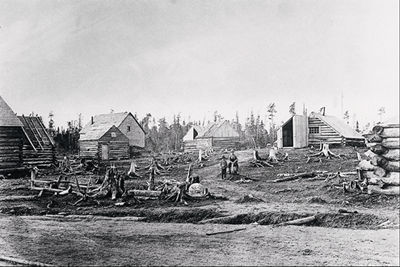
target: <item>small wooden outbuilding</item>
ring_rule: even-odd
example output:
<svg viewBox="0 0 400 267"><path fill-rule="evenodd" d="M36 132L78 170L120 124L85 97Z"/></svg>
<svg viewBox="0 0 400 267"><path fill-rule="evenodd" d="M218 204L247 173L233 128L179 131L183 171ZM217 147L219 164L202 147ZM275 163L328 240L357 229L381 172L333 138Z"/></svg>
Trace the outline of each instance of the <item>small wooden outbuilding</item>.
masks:
<svg viewBox="0 0 400 267"><path fill-rule="evenodd" d="M87 128L85 133L80 135L79 145L80 147L80 158L89 158L99 160L113 160L124 159L129 158L129 141L128 137L123 134L115 125L110 126L106 125L102 125L96 124L89 128Z"/></svg>
<svg viewBox="0 0 400 267"><path fill-rule="evenodd" d="M306 115L294 115L284 123L277 131L278 147L292 147L297 148L306 147L308 144L308 119Z"/></svg>
<svg viewBox="0 0 400 267"><path fill-rule="evenodd" d="M299 148L324 143L338 145L361 145L365 144L365 138L359 133L358 133L343 121L333 116L324 115L319 113L311 112L309 116L303 115L294 115L283 124L277 131L277 141L278 147L290 147Z"/></svg>
<svg viewBox="0 0 400 267"><path fill-rule="evenodd" d="M204 150L212 148L216 150L227 149L233 149L237 147L239 142L239 134L228 121L223 121L209 124L205 127L199 126L193 126L183 138L184 144L184 152L198 151L200 149Z"/></svg>

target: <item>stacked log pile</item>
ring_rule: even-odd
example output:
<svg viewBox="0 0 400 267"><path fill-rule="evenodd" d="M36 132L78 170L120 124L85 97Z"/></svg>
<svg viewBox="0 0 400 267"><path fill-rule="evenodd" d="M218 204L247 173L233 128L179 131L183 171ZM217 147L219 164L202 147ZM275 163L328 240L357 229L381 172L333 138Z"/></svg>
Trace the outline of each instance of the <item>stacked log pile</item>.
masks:
<svg viewBox="0 0 400 267"><path fill-rule="evenodd" d="M369 160L362 160L358 167L360 173L361 179L366 180L368 187L368 193L373 194L400 195L400 129L399 124L387 124L385 125L378 125L373 128L371 133L367 135L367 146L370 150L364 154L368 155Z"/></svg>

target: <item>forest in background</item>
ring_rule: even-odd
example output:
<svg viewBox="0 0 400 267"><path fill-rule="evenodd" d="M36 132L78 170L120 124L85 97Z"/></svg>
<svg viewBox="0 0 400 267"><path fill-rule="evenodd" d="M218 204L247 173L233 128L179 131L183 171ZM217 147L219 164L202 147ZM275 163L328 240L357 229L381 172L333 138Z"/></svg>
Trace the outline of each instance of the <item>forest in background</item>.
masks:
<svg viewBox="0 0 400 267"><path fill-rule="evenodd" d="M145 149L152 152L183 151L183 138L193 125L198 125L205 126L213 122L218 122L228 120L240 136L240 144L241 148L254 148L252 147L262 148L267 146L267 144L273 144L277 139L277 130L280 125L275 122L275 117L277 112L275 103L270 103L267 108L267 122L261 119L262 115L251 112L242 124L239 120L239 115L237 111L233 119L224 118L218 111L214 112L212 121L185 121L180 114L174 115L171 123L168 123L165 117L157 118L148 113L143 118L139 118L136 113L134 116L146 132ZM82 127L80 114L78 120L70 121L65 129L59 127L55 128L54 119L54 115L50 112L48 129L55 140L57 144L58 149L64 151L77 152L79 149L79 133ZM363 132L367 130L372 126L369 122L360 130L358 120L352 127L358 132ZM296 103L294 102L288 107L289 114L296 115ZM349 123L349 111L345 111L342 119ZM378 110L378 114L381 116L385 113L384 106Z"/></svg>

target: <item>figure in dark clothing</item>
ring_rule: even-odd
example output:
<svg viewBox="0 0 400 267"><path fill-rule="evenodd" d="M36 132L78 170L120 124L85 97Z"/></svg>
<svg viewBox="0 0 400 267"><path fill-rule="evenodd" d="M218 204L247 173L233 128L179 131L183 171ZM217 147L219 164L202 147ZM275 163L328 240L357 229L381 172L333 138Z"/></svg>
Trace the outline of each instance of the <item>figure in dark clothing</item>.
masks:
<svg viewBox="0 0 400 267"><path fill-rule="evenodd" d="M228 168L228 169L229 174L237 174L239 170L238 159L234 153L234 151L232 151L229 157Z"/></svg>
<svg viewBox="0 0 400 267"><path fill-rule="evenodd" d="M221 175L222 179L225 179L226 177L227 168L228 164L226 160L224 155L223 154L221 161L220 160Z"/></svg>

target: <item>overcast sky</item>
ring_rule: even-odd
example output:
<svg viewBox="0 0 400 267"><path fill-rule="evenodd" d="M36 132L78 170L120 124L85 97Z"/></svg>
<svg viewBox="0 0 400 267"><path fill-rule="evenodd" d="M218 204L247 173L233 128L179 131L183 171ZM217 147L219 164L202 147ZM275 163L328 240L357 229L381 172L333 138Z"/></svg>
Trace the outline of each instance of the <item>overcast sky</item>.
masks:
<svg viewBox="0 0 400 267"><path fill-rule="evenodd" d="M343 91L343 110L349 110L361 123L378 120L377 111L380 106L386 107L386 118L397 115L399 110L399 0L302 0L194 1L190 0L136 1L110 1L0 0L0 94L18 114L38 113L47 121L48 111L54 111L56 124L60 126L82 114L85 122L93 115L113 111L130 111L142 117L148 112L158 118L164 116L169 120L179 112L196 120L211 119L213 111L218 110L226 119L233 119L236 109L242 119L252 111L265 116L268 103L276 102L279 120L287 119L290 104L295 101L299 113L304 102L310 112L326 105L327 114L341 116L341 95Z"/></svg>

